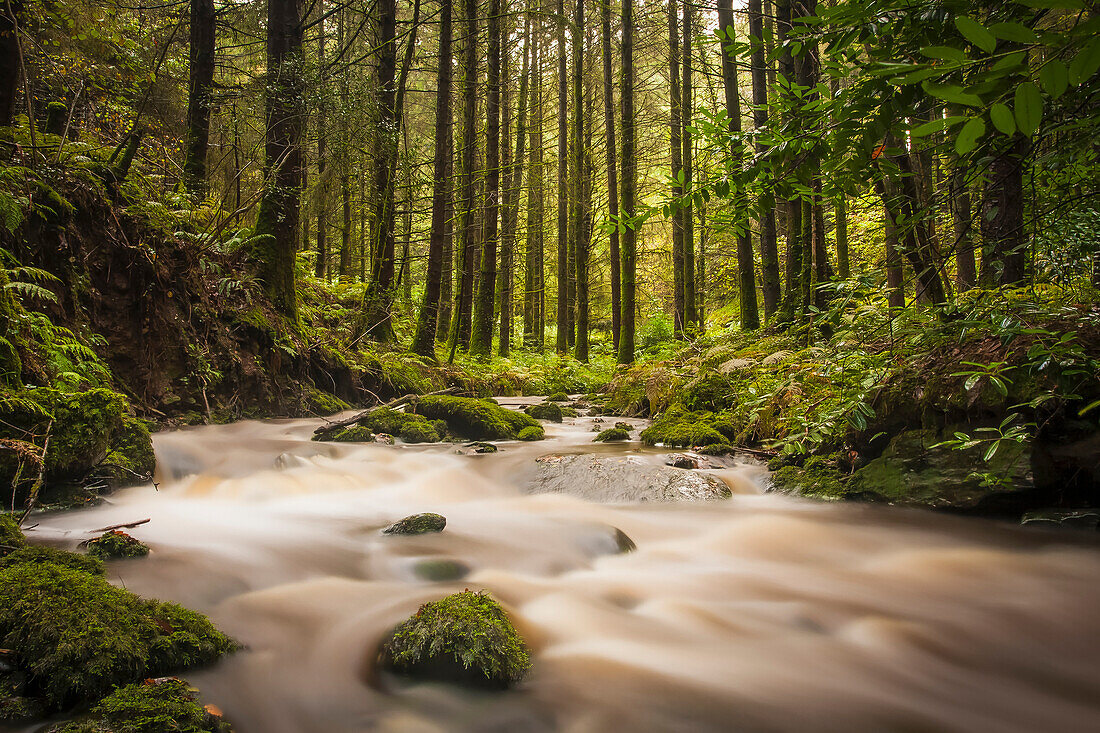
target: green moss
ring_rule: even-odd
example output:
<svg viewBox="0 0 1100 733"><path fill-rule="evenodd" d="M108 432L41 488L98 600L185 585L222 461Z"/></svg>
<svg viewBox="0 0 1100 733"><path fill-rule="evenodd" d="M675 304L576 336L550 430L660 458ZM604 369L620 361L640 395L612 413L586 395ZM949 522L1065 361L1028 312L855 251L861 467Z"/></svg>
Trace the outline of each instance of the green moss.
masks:
<svg viewBox="0 0 1100 733"><path fill-rule="evenodd" d="M820 463L816 463L805 467L785 466L770 475L773 487L782 492L823 499L845 499L849 494L845 479L841 473Z"/></svg>
<svg viewBox="0 0 1100 733"><path fill-rule="evenodd" d="M197 691L175 677L128 685L117 690L99 702L92 710L93 719L51 728L50 733L228 733L232 729L224 720L208 711L197 699Z"/></svg>
<svg viewBox="0 0 1100 733"><path fill-rule="evenodd" d="M125 416L121 427L112 440L112 446L101 468L113 485L118 486L151 479L155 469L156 461L149 430L145 422L139 419Z"/></svg>
<svg viewBox="0 0 1100 733"><path fill-rule="evenodd" d="M313 439L324 441L362 443L373 442L374 438L374 433L368 428L360 426L353 426L348 428L338 430L334 433L328 433L317 436Z"/></svg>
<svg viewBox="0 0 1100 733"><path fill-rule="evenodd" d="M546 401L551 402L568 402L571 398L563 392L557 392L547 397Z"/></svg>
<svg viewBox="0 0 1100 733"><path fill-rule="evenodd" d="M33 564L47 563L95 575L102 575L104 571L103 564L98 558L44 546L24 546L0 558L0 568L5 568L24 563Z"/></svg>
<svg viewBox="0 0 1100 733"><path fill-rule="evenodd" d="M631 431L622 429L617 427L613 427L602 431L594 438L594 442L605 442L626 441L631 439Z"/></svg>
<svg viewBox="0 0 1100 733"><path fill-rule="evenodd" d="M122 395L106 389L95 389L84 392L68 394L57 393L52 401L54 420L45 462L51 480L80 478L90 469L105 459L112 446L112 438L122 430L128 403Z"/></svg>
<svg viewBox="0 0 1100 733"><path fill-rule="evenodd" d="M411 421L402 426L398 436L406 443L430 443L439 442L441 439L434 426L429 422L425 420L421 421Z"/></svg>
<svg viewBox="0 0 1100 733"><path fill-rule="evenodd" d="M0 514L0 558L27 545L25 538L20 529L13 516L9 514Z"/></svg>
<svg viewBox="0 0 1100 733"><path fill-rule="evenodd" d="M539 426L531 426L523 429L516 436L518 440L528 442L543 440L545 437L545 431L543 427Z"/></svg>
<svg viewBox="0 0 1100 733"><path fill-rule="evenodd" d="M48 563L24 563L0 570L0 646L14 650L30 677L29 687L54 710L98 699L114 687L131 681L211 662L235 648L235 643L215 629L204 617L175 605L142 599L128 591L112 586L102 577Z"/></svg>
<svg viewBox="0 0 1100 733"><path fill-rule="evenodd" d="M439 680L481 687L504 688L523 680L532 664L526 646L500 605L486 593L466 591L421 606L416 614L397 627L382 647L381 662L389 670L419 679Z"/></svg>
<svg viewBox="0 0 1100 733"><path fill-rule="evenodd" d="M447 559L427 559L417 563L413 570L418 577L424 580L435 582L443 582L457 580L464 577L470 572L470 568L459 561Z"/></svg>
<svg viewBox="0 0 1100 733"><path fill-rule="evenodd" d="M415 535L441 532L445 529L447 521L444 516L434 513L421 513L403 518L383 530L384 534Z"/></svg>
<svg viewBox="0 0 1100 733"><path fill-rule="evenodd" d="M449 433L469 439L480 440L515 439L521 431L528 427L536 427L540 424L532 417L516 411L508 410L488 401L468 398L445 396L421 397L415 404L416 412L429 419L446 421Z"/></svg>
<svg viewBox="0 0 1100 733"><path fill-rule="evenodd" d="M547 401L539 404L527 406L524 413L536 419L549 421L559 423L563 422L563 411L561 406L556 403Z"/></svg>
<svg viewBox="0 0 1100 733"><path fill-rule="evenodd" d="M305 386L303 396L306 410L311 413L324 416L328 416L351 409L351 405L338 397L317 388Z"/></svg>
<svg viewBox="0 0 1100 733"><path fill-rule="evenodd" d="M641 436L643 443L650 445L662 444L669 447L692 447L726 443L727 439L713 425L713 414L705 412L690 412L679 406L673 406L656 420L650 427L642 431Z"/></svg>
<svg viewBox="0 0 1100 733"><path fill-rule="evenodd" d="M104 533L99 537L87 542L88 553L93 557L104 559L111 559L141 557L149 554L149 547L133 537L124 532L116 530Z"/></svg>

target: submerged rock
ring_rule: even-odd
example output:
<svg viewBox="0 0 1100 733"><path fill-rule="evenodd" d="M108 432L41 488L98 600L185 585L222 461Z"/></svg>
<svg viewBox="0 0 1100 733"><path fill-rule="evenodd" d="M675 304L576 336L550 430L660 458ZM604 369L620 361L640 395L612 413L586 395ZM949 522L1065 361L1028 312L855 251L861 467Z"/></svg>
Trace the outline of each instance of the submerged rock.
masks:
<svg viewBox="0 0 1100 733"><path fill-rule="evenodd" d="M158 678L120 688L99 702L92 710L89 719L57 725L48 729L47 733L224 733L231 733L232 729L215 706L209 705L204 706L199 702L196 690L179 678Z"/></svg>
<svg viewBox="0 0 1100 733"><path fill-rule="evenodd" d="M418 561L412 570L416 576L424 580L435 582L442 582L458 580L469 574L470 568L466 564L456 560L434 558Z"/></svg>
<svg viewBox="0 0 1100 733"><path fill-rule="evenodd" d="M476 687L502 689L517 683L525 677L531 665L528 649L498 602L486 593L467 590L421 606L417 613L398 626L381 647L379 661L383 669L419 680L435 680Z"/></svg>
<svg viewBox="0 0 1100 733"><path fill-rule="evenodd" d="M395 445L396 441L393 435L388 434L384 433L379 433L374 436L374 442L379 444L388 445Z"/></svg>
<svg viewBox="0 0 1100 733"><path fill-rule="evenodd" d="M1024 513L1020 524L1031 527L1036 527L1093 531L1100 530L1100 510L1092 509L1045 509Z"/></svg>
<svg viewBox="0 0 1100 733"><path fill-rule="evenodd" d="M666 455L665 464L672 467L682 469L699 469L711 467L707 458L697 453L689 452L673 454Z"/></svg>
<svg viewBox="0 0 1100 733"><path fill-rule="evenodd" d="M99 537L88 541L84 543L88 550L88 554L99 559L113 559L139 557L147 555L151 551L148 546L126 533L119 530L115 530L104 533Z"/></svg>
<svg viewBox="0 0 1100 733"><path fill-rule="evenodd" d="M446 528L447 519L441 515L434 513L420 513L403 518L383 530L383 534L414 535L442 532Z"/></svg>
<svg viewBox="0 0 1100 733"><path fill-rule="evenodd" d="M602 502L692 501L726 499L732 495L727 485L713 476L652 465L635 456L571 455L548 455L536 459L536 473L527 486L528 493L558 493L575 495L588 500Z"/></svg>

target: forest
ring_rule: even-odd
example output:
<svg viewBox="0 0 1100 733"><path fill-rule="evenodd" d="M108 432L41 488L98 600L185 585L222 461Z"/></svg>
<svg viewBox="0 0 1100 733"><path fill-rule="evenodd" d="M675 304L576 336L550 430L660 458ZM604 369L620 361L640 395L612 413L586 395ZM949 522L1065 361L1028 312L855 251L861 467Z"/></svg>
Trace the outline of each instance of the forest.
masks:
<svg viewBox="0 0 1100 733"><path fill-rule="evenodd" d="M473 0L0 0L0 732L82 733L570 730L1085 730L1100 710L1100 614L1100 65L1100 3L1084 0Z"/></svg>

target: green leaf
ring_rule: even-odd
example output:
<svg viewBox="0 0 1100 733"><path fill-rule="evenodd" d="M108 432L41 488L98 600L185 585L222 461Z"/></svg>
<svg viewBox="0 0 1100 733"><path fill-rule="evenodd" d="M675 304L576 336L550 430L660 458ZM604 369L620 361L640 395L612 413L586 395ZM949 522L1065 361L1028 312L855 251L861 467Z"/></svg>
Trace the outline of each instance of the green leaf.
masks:
<svg viewBox="0 0 1100 733"><path fill-rule="evenodd" d="M964 155L972 151L976 146L977 140L985 134L986 128L984 121L980 118L975 118L971 119L961 130L956 140L955 147L957 154Z"/></svg>
<svg viewBox="0 0 1100 733"><path fill-rule="evenodd" d="M922 55L932 59L943 60L956 61L965 63L971 60L963 50L954 47L944 46L930 46L919 49Z"/></svg>
<svg viewBox="0 0 1100 733"><path fill-rule="evenodd" d="M1053 9L1058 8L1079 10L1084 8L1082 0L1015 0L1019 4L1038 9Z"/></svg>
<svg viewBox="0 0 1100 733"><path fill-rule="evenodd" d="M1055 59L1045 64L1040 71L1040 81L1044 90L1053 99L1057 99L1063 95L1068 88L1069 84L1069 79L1068 70L1066 66L1062 61Z"/></svg>
<svg viewBox="0 0 1100 733"><path fill-rule="evenodd" d="M1014 135L1016 131L1016 125L1011 111L1004 103L995 103L990 110L990 118L997 130L1008 136Z"/></svg>
<svg viewBox="0 0 1100 733"><path fill-rule="evenodd" d="M1031 136L1036 132L1042 119L1043 105L1041 94L1037 85L1029 81L1018 86L1015 95L1015 115L1017 126L1024 135Z"/></svg>
<svg viewBox="0 0 1100 733"><path fill-rule="evenodd" d="M1078 412L1079 417L1083 417L1085 414L1098 407L1100 407L1100 399L1091 403L1087 406Z"/></svg>
<svg viewBox="0 0 1100 733"><path fill-rule="evenodd" d="M976 383L977 383L981 376L980 374L974 374L967 378L964 384L964 389L968 391L973 388Z"/></svg>
<svg viewBox="0 0 1100 733"><path fill-rule="evenodd" d="M992 53L996 47L996 39L991 32L974 19L967 16L959 16L955 18L955 24L960 32L969 42L987 52Z"/></svg>
<svg viewBox="0 0 1100 733"><path fill-rule="evenodd" d="M990 377L990 382L1002 396L1007 396L1008 392L1006 384L1000 379L996 377Z"/></svg>
<svg viewBox="0 0 1100 733"><path fill-rule="evenodd" d="M982 101L978 96L967 92L961 86L953 84L944 84L928 81L922 83L922 87L928 94L948 102L968 106L977 107L982 106Z"/></svg>
<svg viewBox="0 0 1100 733"><path fill-rule="evenodd" d="M995 441L986 452L983 457L984 462L989 462L994 457L998 450L1000 443Z"/></svg>
<svg viewBox="0 0 1100 733"><path fill-rule="evenodd" d="M1069 65L1068 76L1071 84L1077 85L1091 78L1100 68L1100 37L1092 39L1074 58Z"/></svg>
<svg viewBox="0 0 1100 733"><path fill-rule="evenodd" d="M1001 22L989 26L989 32L995 37L999 39L1026 44L1038 43L1039 39L1038 35L1032 30L1021 24L1013 22Z"/></svg>
<svg viewBox="0 0 1100 733"><path fill-rule="evenodd" d="M967 119L965 116L948 116L950 117L936 119L923 123L910 131L910 135L915 138L923 137L943 130Z"/></svg>

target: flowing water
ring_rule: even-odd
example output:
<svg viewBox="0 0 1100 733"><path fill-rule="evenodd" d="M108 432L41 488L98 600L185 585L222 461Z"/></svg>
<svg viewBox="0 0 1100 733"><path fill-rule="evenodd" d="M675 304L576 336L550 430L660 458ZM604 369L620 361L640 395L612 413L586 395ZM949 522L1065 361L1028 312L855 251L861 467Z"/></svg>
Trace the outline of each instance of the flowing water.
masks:
<svg viewBox="0 0 1100 733"><path fill-rule="evenodd" d="M523 488L537 456L556 451L638 451L637 446L594 446L586 418L571 425L549 425L547 442L505 443L496 455L461 456L450 446L381 446L310 443L316 420L246 422L156 435L160 484L118 492L102 507L48 517L31 533L40 540L72 545L99 526L152 518L130 532L155 548L148 558L110 564L111 578L134 592L194 606L249 647L211 669L188 675L243 733L307 733L459 731L1078 731L1100 729L1100 547L1086 537L1035 532L983 521L849 504L814 503L762 492L763 468L747 463L720 472L735 494L728 502L603 505L572 496L527 493ZM371 664L384 634L425 602L465 588L488 590L505 605L533 650L533 673L516 691L476 694L435 684L402 684L375 676ZM398 518L420 511L438 511L449 519L444 533L418 537L383 536L379 530ZM460 582L423 582L412 569L425 558L451 558L471 567ZM619 527L637 543L636 552L612 555L608 527Z"/></svg>

